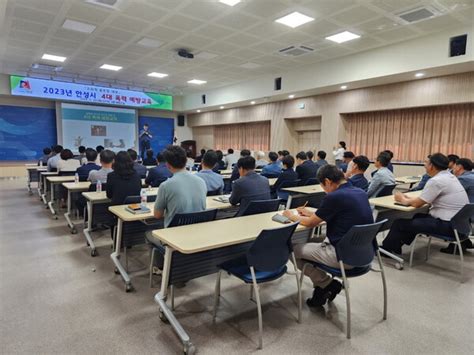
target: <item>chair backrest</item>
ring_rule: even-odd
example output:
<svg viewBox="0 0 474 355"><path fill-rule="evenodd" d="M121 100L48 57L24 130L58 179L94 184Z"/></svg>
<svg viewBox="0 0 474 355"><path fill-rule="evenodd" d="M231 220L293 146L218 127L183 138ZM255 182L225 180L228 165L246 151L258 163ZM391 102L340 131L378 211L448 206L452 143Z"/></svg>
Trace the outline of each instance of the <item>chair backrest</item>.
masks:
<svg viewBox="0 0 474 355"><path fill-rule="evenodd" d="M91 183L88 190L90 192L96 192L97 190L97 184L95 183ZM106 183L102 183L102 191L105 191L106 189Z"/></svg>
<svg viewBox="0 0 474 355"><path fill-rule="evenodd" d="M386 219L376 223L363 225L355 225L346 233L336 246L336 252L338 260L342 260L344 264L356 267L366 266L372 263L377 248L376 237L383 224L388 220Z"/></svg>
<svg viewBox="0 0 474 355"><path fill-rule="evenodd" d="M319 194L300 195L296 195L292 196L291 202L289 207L288 208L292 209L295 208L305 205L306 201L308 207L319 208L320 205L322 201L326 195L325 193L317 193Z"/></svg>
<svg viewBox="0 0 474 355"><path fill-rule="evenodd" d="M377 197L382 197L392 195L392 193L396 185L387 185L383 187L376 196Z"/></svg>
<svg viewBox="0 0 474 355"><path fill-rule="evenodd" d="M311 178L307 180L305 184L306 185L315 185L319 184L319 180L316 178Z"/></svg>
<svg viewBox="0 0 474 355"><path fill-rule="evenodd" d="M208 191L207 194L207 196L216 196L222 194L222 189L218 189L213 191Z"/></svg>
<svg viewBox="0 0 474 355"><path fill-rule="evenodd" d="M451 219L451 223L454 229L458 230L458 233L464 236L469 236L471 232L471 222L474 218L474 203L467 204L457 212L455 216Z"/></svg>
<svg viewBox="0 0 474 355"><path fill-rule="evenodd" d="M283 181L280 185L276 191L277 195L277 197L283 200L287 200L290 192L282 190L285 188L294 187L295 187L299 186L301 181L302 180L297 179L296 180L290 181Z"/></svg>
<svg viewBox="0 0 474 355"><path fill-rule="evenodd" d="M280 174L281 173L275 173L269 172L271 173L261 173L262 176L269 178L278 178Z"/></svg>
<svg viewBox="0 0 474 355"><path fill-rule="evenodd" d="M217 213L217 209L213 209L209 210L206 210L198 212L176 214L173 218L168 227L173 227L199 223L207 222L215 220Z"/></svg>
<svg viewBox="0 0 474 355"><path fill-rule="evenodd" d="M127 196L124 201L123 204L132 204L141 203L141 197L139 196ZM147 202L154 202L156 199L157 195L147 195Z"/></svg>
<svg viewBox="0 0 474 355"><path fill-rule="evenodd" d="M154 187L158 187L169 178L163 177L165 178L156 179L158 180L152 181L152 182L151 186Z"/></svg>
<svg viewBox="0 0 474 355"><path fill-rule="evenodd" d="M272 271L284 266L287 262L292 251L292 247L291 238L299 222L296 222L279 228L262 230L247 252L247 257L248 265L254 267L260 271Z"/></svg>
<svg viewBox="0 0 474 355"><path fill-rule="evenodd" d="M272 199L268 200L259 200L251 201L243 210L238 212L237 216L245 216L263 213L277 211L279 207L281 200L279 199Z"/></svg>
<svg viewBox="0 0 474 355"><path fill-rule="evenodd" d="M74 176L76 172L74 171L60 171L59 173L58 171L58 176Z"/></svg>

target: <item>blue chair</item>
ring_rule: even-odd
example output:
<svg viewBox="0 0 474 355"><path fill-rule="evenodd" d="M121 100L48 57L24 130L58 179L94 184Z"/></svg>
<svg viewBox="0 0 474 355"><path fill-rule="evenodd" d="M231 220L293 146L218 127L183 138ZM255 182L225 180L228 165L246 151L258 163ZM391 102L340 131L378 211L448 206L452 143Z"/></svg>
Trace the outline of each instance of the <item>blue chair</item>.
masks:
<svg viewBox="0 0 474 355"><path fill-rule="evenodd" d="M392 195L392 193L396 185L385 185L378 193L375 197L382 197Z"/></svg>
<svg viewBox="0 0 474 355"><path fill-rule="evenodd" d="M461 246L461 242L468 238L472 232L471 220L474 218L474 203L467 204L452 217L451 221L454 237L437 234L423 234L421 233L416 235L414 240L411 245L410 258L409 266L412 267L413 256L416 242L418 237L428 237L428 244L425 261L429 259L431 241L432 237L443 240L447 242L453 242L455 245L454 253L456 253L456 249L459 248L460 262L461 269L460 271L461 283L464 283L464 260L463 251Z"/></svg>
<svg viewBox="0 0 474 355"><path fill-rule="evenodd" d="M221 274L223 270L230 274L240 279L245 283L251 285L251 297L252 295L252 288L255 295L257 305L259 329L259 341L258 350L263 347L262 313L259 289L259 284L275 280L281 278L287 271L287 263L290 257L295 269L298 297L298 322L301 322L301 291L296 262L292 247L291 238L298 224L299 223L294 223L279 228L262 230L247 252L245 257L238 258L221 264L216 280L213 317L214 323L217 315L217 308L219 303Z"/></svg>
<svg viewBox="0 0 474 355"><path fill-rule="evenodd" d="M324 271L333 277L342 278L346 297L347 317L346 335L349 340L351 336L351 314L348 278L358 277L368 273L370 271L376 271L381 272L383 287L384 301L383 320L387 319L387 291L385 275L381 258L380 253L377 246L376 237L382 226L387 220L383 220L376 223L364 225L357 225L352 227L336 245L336 252L339 263L339 268L330 267L324 264L308 260L303 260L305 263L302 269L300 284L302 284L305 268L309 265ZM376 270L372 269L371 264L376 254L380 266L380 270ZM343 265L351 266L351 269L345 269Z"/></svg>
<svg viewBox="0 0 474 355"><path fill-rule="evenodd" d="M240 208L236 215L237 216L246 216L263 213L278 211L281 200L279 199L271 199L269 200L259 200L251 201L242 211Z"/></svg>
<svg viewBox="0 0 474 355"><path fill-rule="evenodd" d="M283 201L287 201L290 193L286 191L282 190L285 188L295 187L300 186L301 182L301 180L297 179L296 180L290 181L283 181L280 185L276 191L277 195L277 197Z"/></svg>

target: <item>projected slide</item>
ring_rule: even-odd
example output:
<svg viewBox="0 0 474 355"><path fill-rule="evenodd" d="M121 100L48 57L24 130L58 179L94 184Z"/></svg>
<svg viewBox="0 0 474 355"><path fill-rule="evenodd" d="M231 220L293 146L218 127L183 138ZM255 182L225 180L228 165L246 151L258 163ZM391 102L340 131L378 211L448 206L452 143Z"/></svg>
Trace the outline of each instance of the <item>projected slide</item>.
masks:
<svg viewBox="0 0 474 355"><path fill-rule="evenodd" d="M136 131L135 110L129 109L106 107L63 103L61 106L62 116L62 132L63 146L77 152L78 146L94 147L101 145L108 149L116 151L124 150L135 147Z"/></svg>

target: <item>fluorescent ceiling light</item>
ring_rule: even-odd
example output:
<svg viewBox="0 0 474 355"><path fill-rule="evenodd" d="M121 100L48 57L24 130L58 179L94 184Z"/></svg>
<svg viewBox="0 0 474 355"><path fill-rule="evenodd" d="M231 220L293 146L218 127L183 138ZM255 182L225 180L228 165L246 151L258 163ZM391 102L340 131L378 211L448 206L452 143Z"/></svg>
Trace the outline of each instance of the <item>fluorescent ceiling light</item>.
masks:
<svg viewBox="0 0 474 355"><path fill-rule="evenodd" d="M257 101L251 101L250 104L254 105L256 102Z"/></svg>
<svg viewBox="0 0 474 355"><path fill-rule="evenodd" d="M342 43L355 39L360 38L360 35L358 35L348 31L346 31L327 37L326 38L326 39L337 43Z"/></svg>
<svg viewBox="0 0 474 355"><path fill-rule="evenodd" d="M256 63L250 62L249 62L239 65L239 67L247 69L255 69L261 67L261 65Z"/></svg>
<svg viewBox="0 0 474 355"><path fill-rule="evenodd" d="M96 27L97 26L86 23L68 19L66 19L62 26L63 28L71 30L89 34L93 32L96 28Z"/></svg>
<svg viewBox="0 0 474 355"><path fill-rule="evenodd" d="M292 94L288 96L291 100L292 99L296 96L293 94Z"/></svg>
<svg viewBox="0 0 474 355"><path fill-rule="evenodd" d="M208 82L206 81L197 79L193 79L188 81L187 82L187 83L192 84L200 85L205 84Z"/></svg>
<svg viewBox="0 0 474 355"><path fill-rule="evenodd" d="M242 1L240 0L219 0L219 2L225 4L229 6L234 6Z"/></svg>
<svg viewBox="0 0 474 355"><path fill-rule="evenodd" d="M115 71L118 71L123 68L120 66L112 65L108 64L104 64L99 68L103 69Z"/></svg>
<svg viewBox="0 0 474 355"><path fill-rule="evenodd" d="M416 72L415 77L419 78L424 76L425 74L420 72L418 73L417 74Z"/></svg>
<svg viewBox="0 0 474 355"><path fill-rule="evenodd" d="M163 43L161 41L145 37L143 38L136 43L139 44L139 45L150 48L156 48L160 47Z"/></svg>
<svg viewBox="0 0 474 355"><path fill-rule="evenodd" d="M224 106L220 106L220 109L224 109L225 107Z"/></svg>
<svg viewBox="0 0 474 355"><path fill-rule="evenodd" d="M340 88L343 90L347 89L347 85L342 85Z"/></svg>
<svg viewBox="0 0 474 355"><path fill-rule="evenodd" d="M196 112L199 113L202 111L198 109Z"/></svg>
<svg viewBox="0 0 474 355"><path fill-rule="evenodd" d="M43 54L42 59L47 60L62 62L63 62L68 58L60 56L59 56L48 54L44 53L46 54Z"/></svg>
<svg viewBox="0 0 474 355"><path fill-rule="evenodd" d="M274 21L283 24L292 28L295 28L304 24L310 22L314 20L314 18L305 15L298 12L294 12L292 13L287 15L276 20Z"/></svg>
<svg viewBox="0 0 474 355"><path fill-rule="evenodd" d="M147 76L159 78L163 78L168 76L168 74L160 73L156 72L152 72L148 74L147 75Z"/></svg>

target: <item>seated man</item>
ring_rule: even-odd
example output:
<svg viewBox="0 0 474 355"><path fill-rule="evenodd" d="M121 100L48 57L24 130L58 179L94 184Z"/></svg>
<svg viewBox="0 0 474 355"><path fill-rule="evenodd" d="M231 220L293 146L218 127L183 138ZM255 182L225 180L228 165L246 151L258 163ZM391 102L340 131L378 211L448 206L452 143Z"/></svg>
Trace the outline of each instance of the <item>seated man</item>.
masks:
<svg viewBox="0 0 474 355"><path fill-rule="evenodd" d="M38 161L38 165L41 165L46 166L48 161L48 160L51 156L52 151L51 148L47 147L46 146L43 150L43 155Z"/></svg>
<svg viewBox="0 0 474 355"><path fill-rule="evenodd" d="M61 159L60 153L62 152L63 148L61 145L55 145L52 150L52 154L48 160L47 163L47 170L48 172L57 171L57 165L58 163Z"/></svg>
<svg viewBox="0 0 474 355"><path fill-rule="evenodd" d="M233 149L231 148L229 148L227 152L227 154L224 159L226 165L226 169L230 170L234 168L232 167L237 163L238 159L238 156L235 154Z"/></svg>
<svg viewBox="0 0 474 355"><path fill-rule="evenodd" d="M208 150L202 158L201 164L202 168L200 172L196 173L196 175L205 181L207 189L207 192L217 192L218 196L222 194L224 186L224 181L222 175L213 171L213 167L218 163L218 157L216 152L212 150Z"/></svg>
<svg viewBox="0 0 474 355"><path fill-rule="evenodd" d="M146 156L143 160L142 165L146 166L144 167L151 166L156 166L157 164L157 163L153 156L154 154L153 150L152 149L148 149L145 154Z"/></svg>
<svg viewBox="0 0 474 355"><path fill-rule="evenodd" d="M270 187L269 184L268 179L260 175L255 172L255 159L250 156L246 156L239 159L237 163L238 171L239 169L240 178L233 182L232 193L228 201L233 205L241 204L239 211L243 211L251 201L258 200L264 200L271 199Z"/></svg>
<svg viewBox="0 0 474 355"><path fill-rule="evenodd" d="M417 214L411 219L399 219L394 221L387 236L383 241L382 246L386 251L397 254L402 254L402 246L411 244L415 237L419 233L434 233L454 237L452 226L450 220L463 206L469 202L466 192L456 177L447 171L448 167L448 158L439 152L428 157L428 159L425 163L425 167L427 174L431 176L419 197L409 197L399 192L394 197L397 202L418 208L426 204L430 204L431 206L428 214L421 213Z"/></svg>
<svg viewBox="0 0 474 355"><path fill-rule="evenodd" d="M313 161L314 155L313 151L308 151L306 152L307 158L308 160L312 162L315 162Z"/></svg>
<svg viewBox="0 0 474 355"><path fill-rule="evenodd" d="M361 155L356 157L352 160L352 165L351 176L348 181L354 186L360 188L366 192L368 188L369 184L367 180L364 175L366 171L370 164L369 159L365 156Z"/></svg>
<svg viewBox="0 0 474 355"><path fill-rule="evenodd" d="M83 165L78 168L77 167L76 173L77 173L79 177L79 181L86 181L88 178L90 172L94 170L99 170L100 166L96 164L97 154L97 153L94 149L90 148L89 148L85 150L86 164Z"/></svg>
<svg viewBox="0 0 474 355"><path fill-rule="evenodd" d="M282 167L281 166L278 160L278 156L276 152L271 152L268 154L270 161L270 163L264 166L261 173L263 176L270 175L274 177L278 177L280 175Z"/></svg>
<svg viewBox="0 0 474 355"><path fill-rule="evenodd" d="M314 162L307 159L307 154L301 150L296 156L297 166L295 170L298 175L298 179L300 179L303 185L311 178L316 178L318 167Z"/></svg>
<svg viewBox="0 0 474 355"><path fill-rule="evenodd" d="M369 198L377 197L384 187L390 185L395 185L396 183L395 178L393 174L387 167L390 162L390 155L385 152L380 152L375 162L375 166L378 170L373 176L368 188L367 193Z"/></svg>
<svg viewBox="0 0 474 355"><path fill-rule="evenodd" d="M448 167L448 171L452 173L453 173L453 169L455 165L457 160L461 158L458 155L454 154L448 154L447 157L449 162Z"/></svg>
<svg viewBox="0 0 474 355"><path fill-rule="evenodd" d="M232 169L232 171L230 181L231 183L236 180L240 177L239 173L239 169L237 166L237 164L236 163ZM246 149L242 149L240 153L240 157L242 158L243 157L250 156L251 154L250 150Z"/></svg>
<svg viewBox="0 0 474 355"><path fill-rule="evenodd" d="M81 146L78 147L78 152L79 154L74 157L75 159L79 160L80 164L83 165L87 163L86 151L86 147L81 145Z"/></svg>
<svg viewBox="0 0 474 355"><path fill-rule="evenodd" d="M412 191L418 191L423 190L427 182L430 178L430 176L429 175L425 173L422 177L420 181L416 186L409 190Z"/></svg>
<svg viewBox="0 0 474 355"><path fill-rule="evenodd" d="M226 164L224 160L223 152L220 150L216 150L218 161L214 168L213 169L214 172L218 172L226 169Z"/></svg>
<svg viewBox="0 0 474 355"><path fill-rule="evenodd" d="M205 182L200 178L192 174L186 170L186 163L187 159L185 150L178 146L169 146L162 152L168 168L174 176L162 183L159 188L154 208L154 216L158 219L164 217L164 226L167 228L177 213L186 213L199 212L205 210L206 206L206 196L207 190Z"/></svg>
<svg viewBox="0 0 474 355"><path fill-rule="evenodd" d="M265 160L265 153L262 151L258 151L256 154L256 167L258 168L262 168L268 164L268 162L269 161Z"/></svg>
<svg viewBox="0 0 474 355"><path fill-rule="evenodd" d="M112 151L107 149L100 152L100 160L101 168L98 170L94 170L90 171L87 179L93 184L96 184L99 180L103 184L107 183L107 175L113 171L112 166L116 154Z"/></svg>
<svg viewBox="0 0 474 355"><path fill-rule="evenodd" d="M326 165L328 165L328 162L325 160L326 156L326 152L322 151L318 151L317 154L317 158L315 163L318 167L318 169L323 166Z"/></svg>
<svg viewBox="0 0 474 355"><path fill-rule="evenodd" d="M145 184L148 186L157 187L162 183L173 176L173 175L168 168L165 161L164 157L162 153L158 153L156 157L157 166L149 170L149 172L145 180Z"/></svg>
<svg viewBox="0 0 474 355"><path fill-rule="evenodd" d="M128 149L127 151L129 154L133 162L133 167L140 177L141 178L145 178L147 174L147 168L143 165L138 162L138 155L136 151L132 149Z"/></svg>
<svg viewBox="0 0 474 355"><path fill-rule="evenodd" d="M341 165L340 166L341 169L344 173L346 178L350 177L353 166L353 160L355 156L353 152L349 151L345 151L343 154L343 161Z"/></svg>
<svg viewBox="0 0 474 355"><path fill-rule="evenodd" d="M201 163L204 155L206 152L205 148L200 150L200 155L195 158L194 163Z"/></svg>
<svg viewBox="0 0 474 355"><path fill-rule="evenodd" d="M279 188L283 183L283 182L290 181L290 182L294 181L298 179L298 174L294 171L293 167L295 162L293 157L291 155L287 155L282 158L283 169L281 173L272 188L272 191L277 191Z"/></svg>
<svg viewBox="0 0 474 355"><path fill-rule="evenodd" d="M474 172L472 171L473 167L473 163L470 159L466 158L459 158L456 162L453 168L453 174L457 177L459 181L466 191L470 203L474 203Z"/></svg>
<svg viewBox="0 0 474 355"><path fill-rule="evenodd" d="M294 250L298 267L302 269L304 265L303 259L318 262L339 269L339 264L336 254L336 245L341 239L353 226L373 223L372 211L366 193L360 189L353 186L346 181L342 172L335 165L327 165L320 168L318 172L318 178L323 189L327 193L316 212L312 212L305 208L298 208L299 215L295 215L292 211L286 210L282 214L294 222L299 221L302 225L314 228L325 221L327 225L327 239L322 243L304 243L295 245ZM307 300L308 306L315 307L324 305L328 299L332 301L341 290L342 286L340 282L330 277L327 273L311 266L306 266L305 273L312 281L314 286L313 297Z"/></svg>

